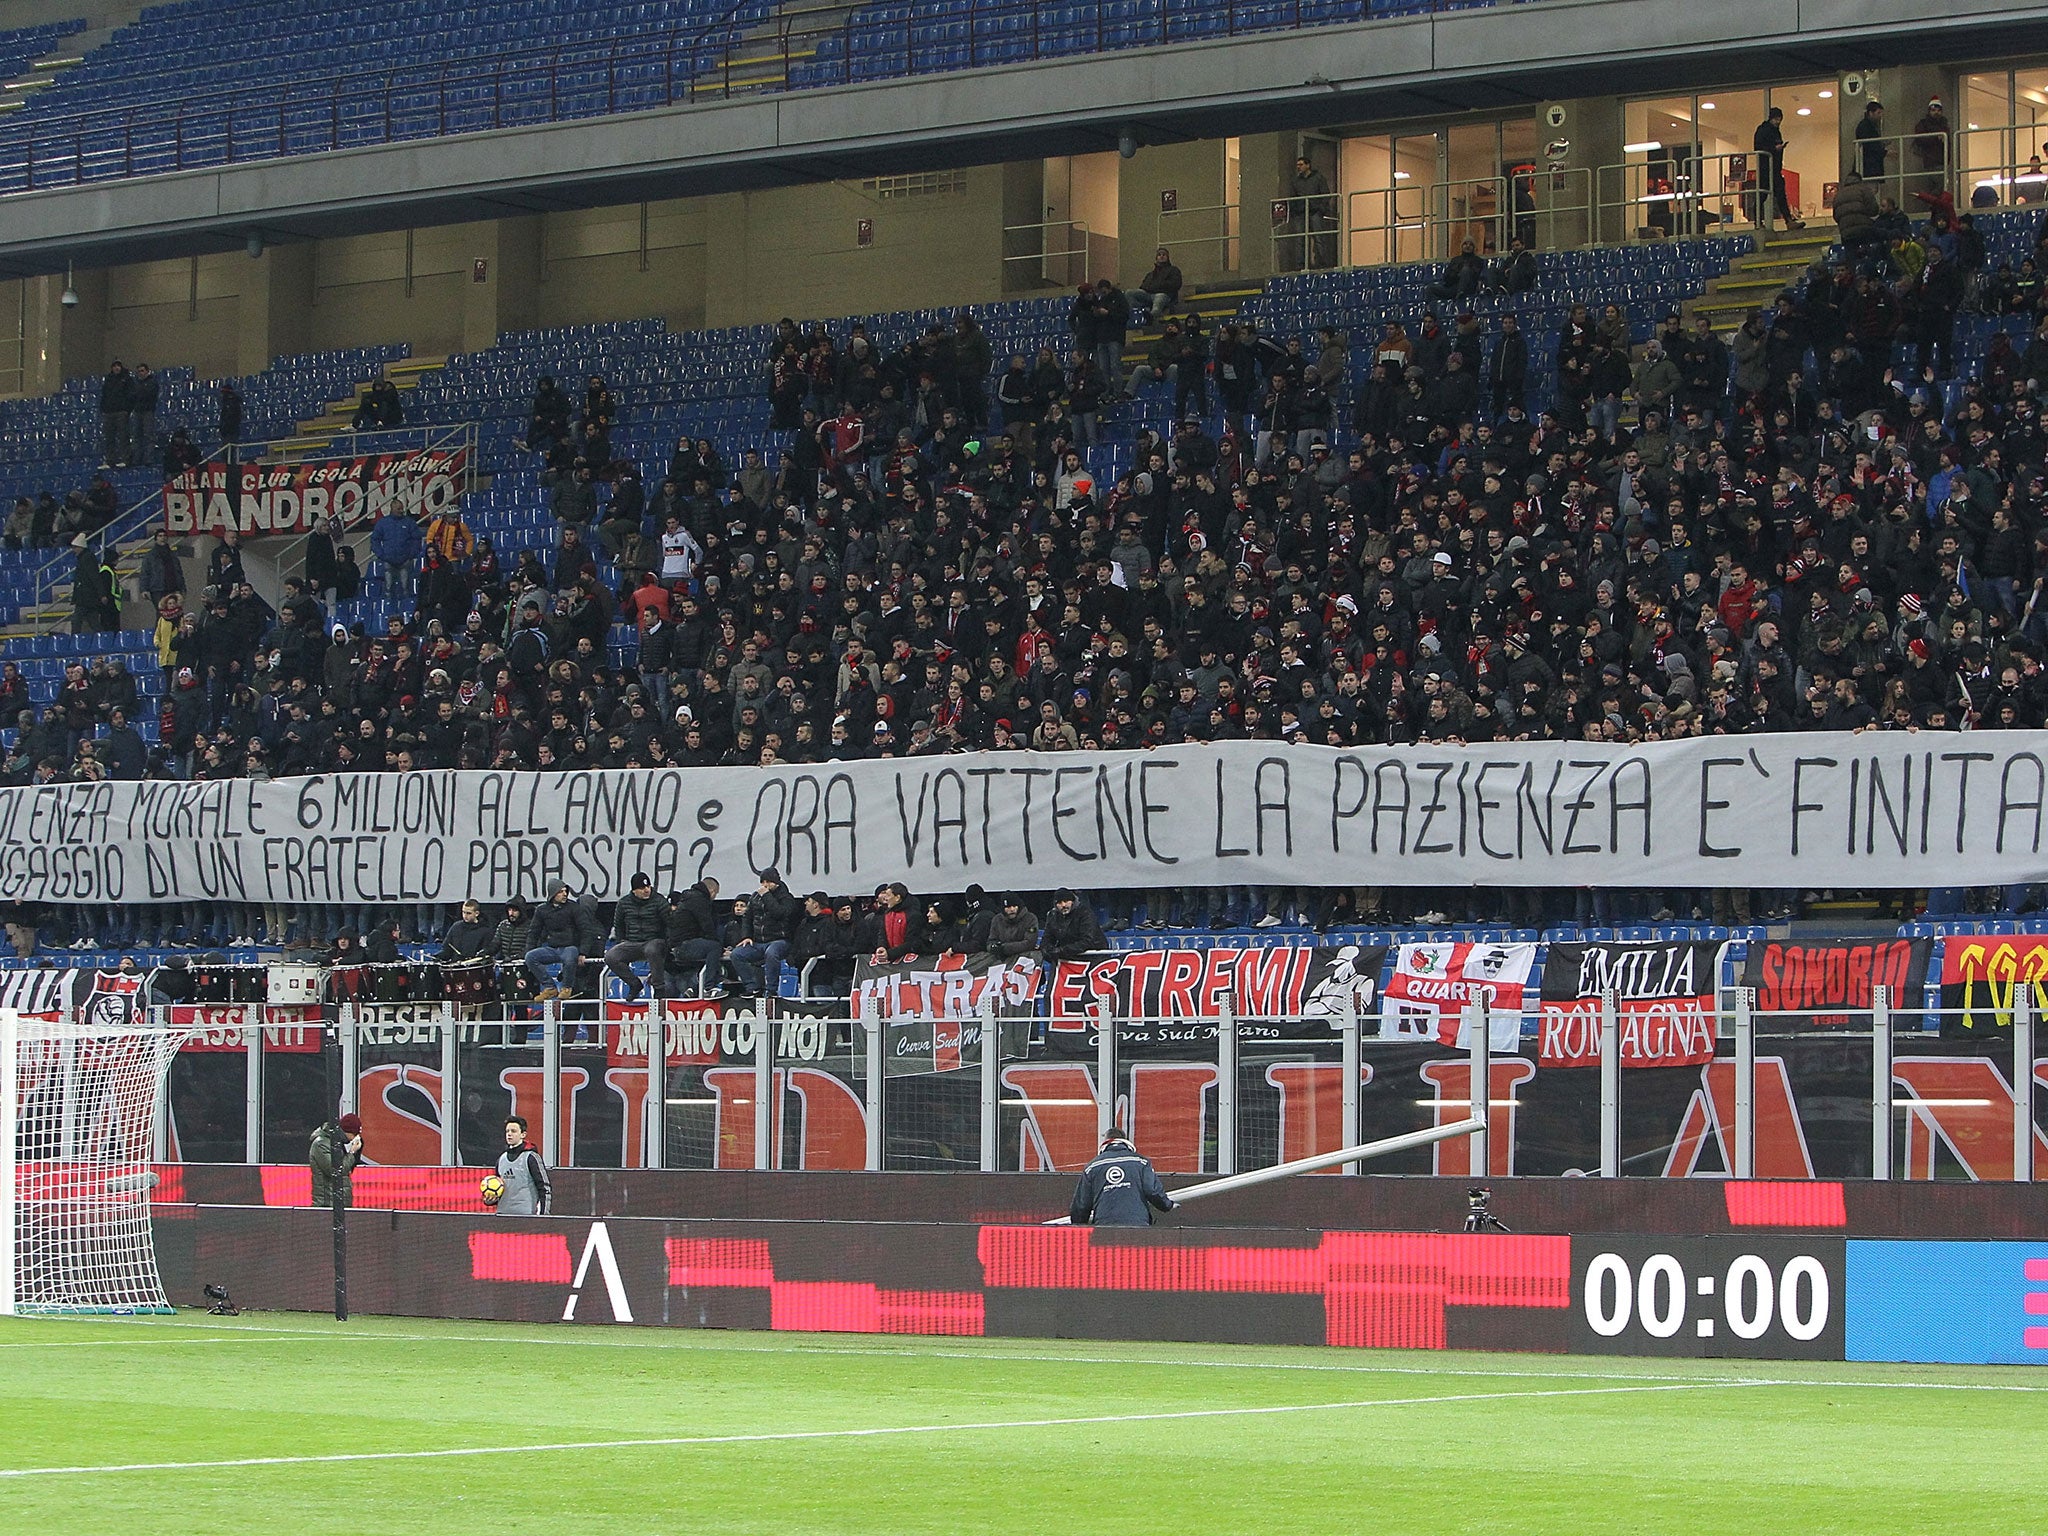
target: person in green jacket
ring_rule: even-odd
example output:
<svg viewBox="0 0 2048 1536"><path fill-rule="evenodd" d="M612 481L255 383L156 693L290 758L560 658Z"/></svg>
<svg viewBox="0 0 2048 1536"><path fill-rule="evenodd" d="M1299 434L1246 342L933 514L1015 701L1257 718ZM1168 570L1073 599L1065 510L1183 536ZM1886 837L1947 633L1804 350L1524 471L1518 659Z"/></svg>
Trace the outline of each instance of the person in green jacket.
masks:
<svg viewBox="0 0 2048 1536"><path fill-rule="evenodd" d="M312 1206L317 1209L346 1209L352 1207L352 1173L362 1160L362 1123L359 1115L348 1113L322 1124L312 1135L309 1146L309 1159L312 1175Z"/></svg>

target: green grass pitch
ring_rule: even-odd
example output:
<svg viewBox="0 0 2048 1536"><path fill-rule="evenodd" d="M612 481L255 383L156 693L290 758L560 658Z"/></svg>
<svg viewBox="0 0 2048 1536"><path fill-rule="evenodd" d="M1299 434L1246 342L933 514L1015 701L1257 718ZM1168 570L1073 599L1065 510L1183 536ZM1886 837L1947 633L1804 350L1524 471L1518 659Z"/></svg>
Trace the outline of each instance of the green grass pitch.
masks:
<svg viewBox="0 0 2048 1536"><path fill-rule="evenodd" d="M1681 1362L1193 1346L647 1331L270 1315L229 1321L185 1318L0 1322L0 1531L25 1536L456 1533L1059 1532L1686 1533L1938 1533L1983 1536L2048 1531L2040 1468L2048 1437L2048 1376L2024 1370Z"/></svg>

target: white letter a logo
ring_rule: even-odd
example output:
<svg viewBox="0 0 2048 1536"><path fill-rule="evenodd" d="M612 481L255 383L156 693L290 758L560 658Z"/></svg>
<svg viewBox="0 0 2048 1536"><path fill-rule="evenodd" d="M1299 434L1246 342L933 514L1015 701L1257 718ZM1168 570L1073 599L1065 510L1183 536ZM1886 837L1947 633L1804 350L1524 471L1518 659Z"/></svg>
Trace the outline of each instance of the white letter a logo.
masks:
<svg viewBox="0 0 2048 1536"><path fill-rule="evenodd" d="M604 1222L596 1222L591 1228L574 1276L562 1319L566 1322L574 1320L580 1293L594 1258L600 1269L615 1322L630 1324L633 1320L620 1269Z"/></svg>

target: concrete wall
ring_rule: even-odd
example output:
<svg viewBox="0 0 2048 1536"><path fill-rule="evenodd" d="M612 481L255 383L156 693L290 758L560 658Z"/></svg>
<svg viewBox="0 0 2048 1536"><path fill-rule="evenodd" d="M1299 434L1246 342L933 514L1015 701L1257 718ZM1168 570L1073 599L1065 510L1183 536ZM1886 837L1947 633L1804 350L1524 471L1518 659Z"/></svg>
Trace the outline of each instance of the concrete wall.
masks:
<svg viewBox="0 0 2048 1536"><path fill-rule="evenodd" d="M241 318L241 291L250 259L218 255L163 261L116 269L106 275L105 348L132 366L137 362L189 364L207 376L237 371L236 330Z"/></svg>
<svg viewBox="0 0 2048 1536"><path fill-rule="evenodd" d="M703 324L722 327L790 316L826 316L993 301L1001 294L999 268L1006 199L1004 166L967 169L963 191L885 198L855 182L726 194L700 200L704 221ZM861 245L861 221L871 220L872 244Z"/></svg>
<svg viewBox="0 0 2048 1536"><path fill-rule="evenodd" d="M701 199L668 201L550 215L538 219L538 269L531 323L540 327L585 323L625 316L662 316L674 327L692 327L704 324L707 202Z"/></svg>

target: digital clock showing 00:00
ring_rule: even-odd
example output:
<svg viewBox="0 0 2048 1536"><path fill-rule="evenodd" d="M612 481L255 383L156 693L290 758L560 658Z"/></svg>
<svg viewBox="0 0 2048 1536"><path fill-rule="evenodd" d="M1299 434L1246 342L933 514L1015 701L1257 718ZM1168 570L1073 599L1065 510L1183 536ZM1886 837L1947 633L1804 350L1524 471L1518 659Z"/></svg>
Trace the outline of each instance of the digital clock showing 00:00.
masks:
<svg viewBox="0 0 2048 1536"><path fill-rule="evenodd" d="M1842 1360L1843 1241L1839 1238L1685 1237L1673 1238L1587 1235L1573 1238L1571 1346L1575 1352L1636 1355Z"/></svg>

